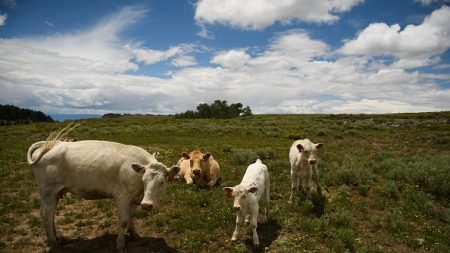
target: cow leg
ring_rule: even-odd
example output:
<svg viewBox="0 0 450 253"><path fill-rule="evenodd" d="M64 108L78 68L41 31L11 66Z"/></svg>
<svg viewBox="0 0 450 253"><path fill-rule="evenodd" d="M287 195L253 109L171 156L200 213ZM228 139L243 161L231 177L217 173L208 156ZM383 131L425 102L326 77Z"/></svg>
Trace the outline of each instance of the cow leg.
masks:
<svg viewBox="0 0 450 253"><path fill-rule="evenodd" d="M117 247L118 251L122 253L126 251L125 244L125 232L128 226L128 223L130 215L129 216L130 210L130 204L129 202L124 200L119 197L120 198L116 198L116 202L118 218L118 228Z"/></svg>
<svg viewBox="0 0 450 253"><path fill-rule="evenodd" d="M232 236L231 241L233 242L237 240L237 237L239 233L239 229L242 224L244 220L244 216L241 212L237 212L236 222L236 226Z"/></svg>
<svg viewBox="0 0 450 253"><path fill-rule="evenodd" d="M267 180L265 187L264 193L265 205L265 211L266 219L268 219L270 214L270 194L269 196L270 188L270 181Z"/></svg>
<svg viewBox="0 0 450 253"><path fill-rule="evenodd" d="M298 172L294 166L291 166L291 177L292 183L291 194L289 199L289 203L291 203L291 204L295 202L295 197L298 191L300 179L300 176Z"/></svg>
<svg viewBox="0 0 450 253"><path fill-rule="evenodd" d="M258 207L251 211L252 213L251 217L250 224L252 231L253 234L252 235L253 244L255 247L259 247L259 240L257 232L257 222L258 212L259 208Z"/></svg>
<svg viewBox="0 0 450 253"><path fill-rule="evenodd" d="M305 184L306 192L306 197L307 199L311 199L311 191L310 193L311 187L312 170L312 166L310 165L308 165L306 173L306 180Z"/></svg>
<svg viewBox="0 0 450 253"><path fill-rule="evenodd" d="M190 185L188 184L193 184L193 180L191 176L191 174L190 176L187 172L184 177L185 179L187 184Z"/></svg>
<svg viewBox="0 0 450 253"><path fill-rule="evenodd" d="M215 178L214 180L212 180L207 183L208 187L212 188L214 185L215 187L215 185L217 181Z"/></svg>
<svg viewBox="0 0 450 253"><path fill-rule="evenodd" d="M40 208L41 216L43 220L47 237L47 244L51 247L58 246L58 244L56 236L56 230L54 222L54 217L56 209L58 194L56 193L48 192L50 193L41 194L41 206Z"/></svg>
<svg viewBox="0 0 450 253"><path fill-rule="evenodd" d="M320 187L319 176L319 172L316 164L315 166L314 164L312 172L313 174L313 181L315 182L316 186L316 190L319 195L322 195L321 186Z"/></svg>
<svg viewBox="0 0 450 253"><path fill-rule="evenodd" d="M134 222L133 220L134 214L136 210L137 206L136 204L132 203L129 208L129 212L128 227L127 229L130 235L133 239L137 239L141 237L137 234L137 233L134 226Z"/></svg>
<svg viewBox="0 0 450 253"><path fill-rule="evenodd" d="M249 223L250 225L250 221L251 215L250 213L246 215L245 218L244 224L248 225Z"/></svg>

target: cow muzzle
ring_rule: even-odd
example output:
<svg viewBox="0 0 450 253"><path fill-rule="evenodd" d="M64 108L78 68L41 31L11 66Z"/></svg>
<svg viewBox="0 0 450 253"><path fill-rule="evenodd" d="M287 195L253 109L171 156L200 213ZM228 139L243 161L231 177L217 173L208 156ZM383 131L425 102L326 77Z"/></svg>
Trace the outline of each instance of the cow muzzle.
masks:
<svg viewBox="0 0 450 253"><path fill-rule="evenodd" d="M153 204L149 203L141 203L141 207L145 210L149 211L150 210L153 208Z"/></svg>
<svg viewBox="0 0 450 253"><path fill-rule="evenodd" d="M309 163L312 165L316 164L316 160L309 160Z"/></svg>
<svg viewBox="0 0 450 253"><path fill-rule="evenodd" d="M240 206L233 206L233 209L236 211L240 211Z"/></svg>
<svg viewBox="0 0 450 253"><path fill-rule="evenodd" d="M200 169L193 169L193 174L198 176L199 174L200 176L201 170Z"/></svg>

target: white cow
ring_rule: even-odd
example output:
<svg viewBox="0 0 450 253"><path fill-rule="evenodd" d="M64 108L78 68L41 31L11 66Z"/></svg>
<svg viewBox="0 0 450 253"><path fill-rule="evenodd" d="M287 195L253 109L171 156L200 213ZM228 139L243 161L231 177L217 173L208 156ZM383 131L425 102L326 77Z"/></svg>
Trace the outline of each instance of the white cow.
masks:
<svg viewBox="0 0 450 253"><path fill-rule="evenodd" d="M255 163L249 165L241 182L239 185L232 187L226 187L222 189L226 192L228 198L234 197L233 209L236 211L237 218L236 219L236 226L231 240L236 242L239 228L242 224L245 217L245 222L250 223L253 234L253 243L255 247L259 247L259 241L256 229L257 227L257 218L259 211L259 200L264 193L265 201L265 214L268 219L270 208L270 197L269 199L270 181L268 169L259 158Z"/></svg>
<svg viewBox="0 0 450 253"><path fill-rule="evenodd" d="M133 222L133 215L138 205L147 210L153 208L165 190L168 179L173 178L181 168L177 166L167 167L156 160L154 156L139 147L104 141L89 140L76 142L63 142L55 140L51 142L43 141L32 144L28 151L27 160L31 166L38 184L41 198L41 213L46 231L48 244L53 247L58 246L54 221L55 210L59 200L65 193L70 192L86 199L98 199L113 198L117 206L118 220L118 230L117 247L120 252L125 252L125 239L124 235L127 229L131 236L137 237Z"/></svg>
<svg viewBox="0 0 450 253"><path fill-rule="evenodd" d="M292 184L291 195L289 200L290 204L294 202L295 195L299 188L302 190L302 178L306 181L305 183L307 198L311 199L311 195L310 190L311 186L311 179L312 177L316 184L317 193L321 194L321 189L319 181L319 174L317 166L316 150L322 148L324 144L320 143L314 144L308 139L302 139L294 142L290 149L289 156L291 167L291 174Z"/></svg>

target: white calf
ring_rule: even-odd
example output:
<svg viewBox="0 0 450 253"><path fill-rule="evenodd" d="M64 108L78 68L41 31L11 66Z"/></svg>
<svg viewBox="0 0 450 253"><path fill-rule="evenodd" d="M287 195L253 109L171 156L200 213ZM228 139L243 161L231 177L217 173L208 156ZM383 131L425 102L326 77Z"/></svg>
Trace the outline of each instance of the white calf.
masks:
<svg viewBox="0 0 450 253"><path fill-rule="evenodd" d="M305 183L307 198L311 199L310 186L312 177L316 184L317 193L321 194L321 189L319 181L319 174L317 166L316 150L323 147L323 143L314 144L308 139L301 139L303 140L298 140L293 143L290 149L289 156L291 166L291 170L292 188L290 197L289 202L294 203L295 194L300 188L302 191L302 184L301 179L305 179Z"/></svg>
<svg viewBox="0 0 450 253"><path fill-rule="evenodd" d="M266 217L268 218L270 210L270 200L269 196L270 182L268 170L266 166L258 159L254 164L249 165L240 184L233 187L226 187L222 189L226 192L228 198L234 197L233 208L236 212L237 217L236 220L236 226L231 240L236 242L239 228L242 224L245 217L245 223L250 222L253 234L253 243L255 247L259 247L259 240L256 229L257 227L257 218L259 211L259 201L263 193L264 194L266 207L265 212Z"/></svg>

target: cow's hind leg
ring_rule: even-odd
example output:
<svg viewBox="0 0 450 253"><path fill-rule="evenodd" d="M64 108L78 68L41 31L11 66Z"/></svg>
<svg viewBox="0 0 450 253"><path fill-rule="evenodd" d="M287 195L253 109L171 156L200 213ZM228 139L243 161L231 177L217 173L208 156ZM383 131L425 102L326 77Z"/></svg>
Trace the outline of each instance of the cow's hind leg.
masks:
<svg viewBox="0 0 450 253"><path fill-rule="evenodd" d="M57 192L47 191L49 192L41 192L41 204L40 211L42 219L44 224L47 237L47 243L50 247L54 247L58 246L56 234L56 228L54 223L54 219L56 208L58 201L59 197Z"/></svg>

